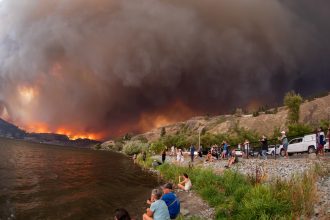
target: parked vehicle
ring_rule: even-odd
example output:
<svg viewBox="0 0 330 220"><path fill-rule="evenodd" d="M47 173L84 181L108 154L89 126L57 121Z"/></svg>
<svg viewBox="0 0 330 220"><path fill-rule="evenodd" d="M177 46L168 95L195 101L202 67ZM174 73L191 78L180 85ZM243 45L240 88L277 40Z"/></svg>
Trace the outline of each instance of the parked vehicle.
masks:
<svg viewBox="0 0 330 220"><path fill-rule="evenodd" d="M268 148L267 154L270 155L274 156L275 152L275 147L276 149L276 155L279 155L280 153L280 145L278 144L276 145L269 145Z"/></svg>
<svg viewBox="0 0 330 220"><path fill-rule="evenodd" d="M236 156L241 157L243 156L243 152L241 150L237 149L235 151Z"/></svg>
<svg viewBox="0 0 330 220"><path fill-rule="evenodd" d="M306 135L303 137L295 138L289 141L288 148L288 154L299 153L305 152L310 153L314 153L316 150L316 135L314 134L309 134L311 135ZM279 150L281 156L285 156L285 150L283 149L283 145L280 145Z"/></svg>
<svg viewBox="0 0 330 220"><path fill-rule="evenodd" d="M249 154L250 156L254 157L261 156L261 147L251 146L250 145Z"/></svg>

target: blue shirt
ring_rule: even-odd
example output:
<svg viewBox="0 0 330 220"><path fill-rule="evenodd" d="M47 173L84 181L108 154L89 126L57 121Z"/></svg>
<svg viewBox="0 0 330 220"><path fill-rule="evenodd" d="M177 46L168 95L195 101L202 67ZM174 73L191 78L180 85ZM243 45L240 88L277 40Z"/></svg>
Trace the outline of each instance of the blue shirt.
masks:
<svg viewBox="0 0 330 220"><path fill-rule="evenodd" d="M163 200L157 200L151 204L150 209L153 213L153 219L156 220L170 220L170 217L168 208L166 204Z"/></svg>
<svg viewBox="0 0 330 220"><path fill-rule="evenodd" d="M161 199L165 202L168 207L169 213L171 218L174 219L180 212L180 202L176 195L172 192L166 194L164 194Z"/></svg>
<svg viewBox="0 0 330 220"><path fill-rule="evenodd" d="M190 148L191 155L192 153L193 155L195 151L195 147L192 145Z"/></svg>
<svg viewBox="0 0 330 220"><path fill-rule="evenodd" d="M225 151L227 151L228 145L226 144L224 144L223 149Z"/></svg>

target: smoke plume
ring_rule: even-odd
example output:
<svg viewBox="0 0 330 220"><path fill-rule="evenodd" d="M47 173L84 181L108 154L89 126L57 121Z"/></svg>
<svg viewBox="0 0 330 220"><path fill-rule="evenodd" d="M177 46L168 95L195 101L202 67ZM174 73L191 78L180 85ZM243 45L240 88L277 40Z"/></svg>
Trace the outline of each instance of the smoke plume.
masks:
<svg viewBox="0 0 330 220"><path fill-rule="evenodd" d="M270 1L258 0L183 0L179 1L161 0L96 0L92 1L88 0L1 0L0 5L0 115L6 112L7 118L26 128L34 129L39 126L46 126L48 130L55 131L67 129L86 134L97 133L102 137L118 135L130 131L139 132L164 123L184 119L193 115L212 113L225 113L236 107L246 107L253 99L263 104L279 103L286 91L293 89L304 95L330 89L330 40L330 2L326 0L274 0Z"/></svg>

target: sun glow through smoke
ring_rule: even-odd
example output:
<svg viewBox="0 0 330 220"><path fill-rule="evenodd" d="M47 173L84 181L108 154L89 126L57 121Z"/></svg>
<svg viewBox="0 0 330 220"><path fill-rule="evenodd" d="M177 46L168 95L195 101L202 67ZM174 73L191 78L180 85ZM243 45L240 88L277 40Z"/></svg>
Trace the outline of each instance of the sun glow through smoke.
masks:
<svg viewBox="0 0 330 220"><path fill-rule="evenodd" d="M36 89L32 87L24 86L19 86L18 89L18 93L20 97L21 102L24 104L29 104L33 99L36 95L37 93Z"/></svg>

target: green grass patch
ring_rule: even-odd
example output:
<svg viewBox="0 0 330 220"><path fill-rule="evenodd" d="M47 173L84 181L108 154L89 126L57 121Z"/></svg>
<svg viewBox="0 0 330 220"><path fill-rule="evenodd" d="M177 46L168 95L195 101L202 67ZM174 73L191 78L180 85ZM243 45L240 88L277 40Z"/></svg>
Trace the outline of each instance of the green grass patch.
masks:
<svg viewBox="0 0 330 220"><path fill-rule="evenodd" d="M315 201L315 184L316 172L310 172L298 177L294 177L289 181L276 180L270 183L256 185L251 182L249 178L231 170L227 170L221 175L217 175L209 169L184 167L167 164L165 164L157 168L165 180L178 184L178 176L183 173L187 173L191 179L193 184L193 189L216 210L216 219L294 219L303 216L310 216L313 211L313 204Z"/></svg>

